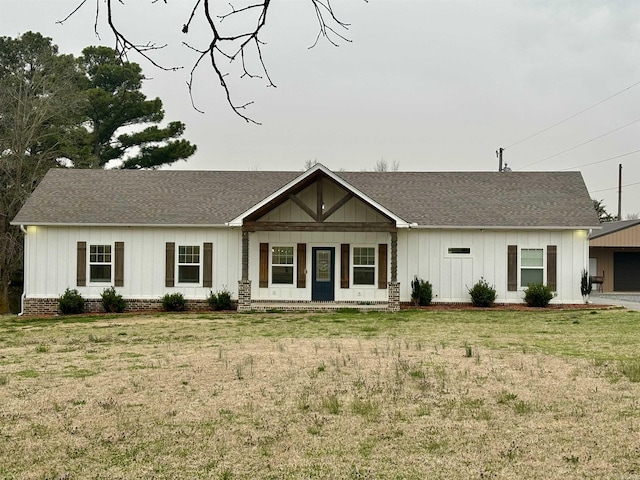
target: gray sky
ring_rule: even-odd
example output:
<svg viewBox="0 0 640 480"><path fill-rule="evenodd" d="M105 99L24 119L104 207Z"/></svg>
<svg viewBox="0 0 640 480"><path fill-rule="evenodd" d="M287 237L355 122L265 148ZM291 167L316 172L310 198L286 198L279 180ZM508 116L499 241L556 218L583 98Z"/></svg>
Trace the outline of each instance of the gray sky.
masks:
<svg viewBox="0 0 640 480"><path fill-rule="evenodd" d="M185 137L199 146L195 156L172 169L301 170L306 160L317 160L332 169L371 170L377 161L398 162L402 171L497 171L496 148L505 146L504 158L513 170L581 170L592 197L602 199L610 212L617 213L618 163L623 166L623 215L640 211L640 152L607 161L602 160L640 150L640 84L554 128L521 143L514 144L640 81L640 2L620 0L529 1L520 0L332 0L339 18L352 24L346 35L352 42L342 42L337 49L324 40L311 50L317 31L314 12L307 0L273 0L264 37L263 55L276 88L266 88L266 80L243 80L232 74L227 80L238 102L255 101L248 113L263 125L249 125L231 112L211 71L204 66L197 74L194 96L204 115L192 110L185 83L195 55L180 45L184 39L197 46L207 44L203 29L194 28L186 38L180 31L190 12L193 1L127 0L124 6L114 2L122 31L135 40L170 44L155 57L166 66L181 65L186 68L177 72L160 72L141 58L130 57L141 64L147 78L143 92L163 99L167 120L182 120L187 126ZM99 24L100 40L93 33L94 0L89 0L83 9L64 25L57 25L81 0L0 0L0 35L15 36L33 29L51 37L63 53L79 54L86 45L103 44L113 47L113 38L105 23Z"/></svg>

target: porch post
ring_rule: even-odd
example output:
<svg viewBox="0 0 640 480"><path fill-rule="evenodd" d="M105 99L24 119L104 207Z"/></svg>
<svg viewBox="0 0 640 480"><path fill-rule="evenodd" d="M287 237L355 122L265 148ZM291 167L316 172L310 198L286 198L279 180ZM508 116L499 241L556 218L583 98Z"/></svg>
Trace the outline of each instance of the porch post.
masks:
<svg viewBox="0 0 640 480"><path fill-rule="evenodd" d="M388 309L392 312L396 312L400 310L400 284L397 279L397 231L391 231L391 280L388 285Z"/></svg>
<svg viewBox="0 0 640 480"><path fill-rule="evenodd" d="M246 311L251 310L251 282L248 275L249 267L249 232L243 229L241 246L242 250L242 278L238 282L238 302L237 311Z"/></svg>

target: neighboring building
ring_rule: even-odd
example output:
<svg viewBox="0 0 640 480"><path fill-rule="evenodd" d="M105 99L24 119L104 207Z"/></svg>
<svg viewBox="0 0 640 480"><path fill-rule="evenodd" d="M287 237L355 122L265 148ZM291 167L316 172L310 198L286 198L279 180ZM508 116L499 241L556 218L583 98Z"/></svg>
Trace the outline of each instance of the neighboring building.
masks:
<svg viewBox="0 0 640 480"><path fill-rule="evenodd" d="M309 308L351 305L395 311L411 297L411 281L415 275L432 283L435 302L470 302L468 289L482 277L497 289L498 302L520 303L527 284L542 281L558 293L553 303L580 302L580 272L587 267L589 230L600 225L581 175L576 172L333 172L319 164L305 172L201 171L50 170L13 222L25 229L25 289L22 308L26 314L55 312L58 298L66 288L76 288L98 310L98 300L105 287L113 286L128 301L130 310L157 306L164 293L181 292L192 306L202 305L210 292L228 288L242 310L282 307Z"/></svg>
<svg viewBox="0 0 640 480"><path fill-rule="evenodd" d="M640 292L640 219L602 223L602 230L593 231L590 237L589 246L589 272L592 277L597 277L602 283L597 285L597 289L606 292Z"/></svg>

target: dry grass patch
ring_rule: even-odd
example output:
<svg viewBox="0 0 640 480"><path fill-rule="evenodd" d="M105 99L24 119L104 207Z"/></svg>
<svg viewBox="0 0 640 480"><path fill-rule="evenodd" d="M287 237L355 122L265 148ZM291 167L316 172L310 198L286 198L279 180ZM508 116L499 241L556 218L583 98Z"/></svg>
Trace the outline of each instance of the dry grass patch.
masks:
<svg viewBox="0 0 640 480"><path fill-rule="evenodd" d="M491 478L632 478L640 473L640 384L634 377L638 362L636 350L640 335L637 315L618 311L531 313L507 312L406 312L397 315L369 314L302 315L298 314L117 316L37 321L6 321L0 325L0 459L0 478L218 478L233 479L362 478L450 479Z"/></svg>

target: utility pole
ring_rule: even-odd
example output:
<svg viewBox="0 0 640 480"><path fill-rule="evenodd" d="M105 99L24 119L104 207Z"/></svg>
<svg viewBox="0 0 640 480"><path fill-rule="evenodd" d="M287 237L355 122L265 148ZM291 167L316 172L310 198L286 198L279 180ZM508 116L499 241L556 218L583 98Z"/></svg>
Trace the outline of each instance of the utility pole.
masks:
<svg viewBox="0 0 640 480"><path fill-rule="evenodd" d="M500 147L497 151L496 149L496 154L499 160L499 170L497 171L502 172L503 170L503 152L504 148Z"/></svg>
<svg viewBox="0 0 640 480"><path fill-rule="evenodd" d="M618 221L622 220L621 216L621 212L622 190L622 164L619 164L619 172L618 193L618 210L617 219Z"/></svg>

